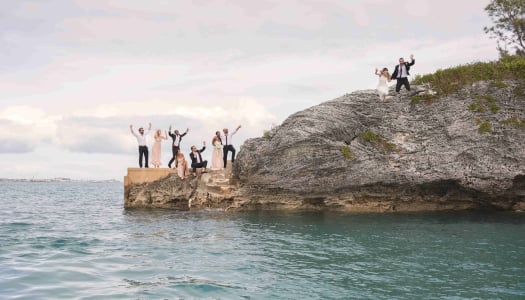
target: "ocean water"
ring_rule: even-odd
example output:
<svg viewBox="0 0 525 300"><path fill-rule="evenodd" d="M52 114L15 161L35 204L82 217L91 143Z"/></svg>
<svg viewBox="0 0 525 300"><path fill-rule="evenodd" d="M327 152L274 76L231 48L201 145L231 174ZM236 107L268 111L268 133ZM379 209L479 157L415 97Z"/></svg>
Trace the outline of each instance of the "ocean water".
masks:
<svg viewBox="0 0 525 300"><path fill-rule="evenodd" d="M0 299L525 299L525 213L478 213L355 214L328 212L233 212L211 211L184 212L144 209L123 209L123 189L121 183L65 182L0 182Z"/></svg>

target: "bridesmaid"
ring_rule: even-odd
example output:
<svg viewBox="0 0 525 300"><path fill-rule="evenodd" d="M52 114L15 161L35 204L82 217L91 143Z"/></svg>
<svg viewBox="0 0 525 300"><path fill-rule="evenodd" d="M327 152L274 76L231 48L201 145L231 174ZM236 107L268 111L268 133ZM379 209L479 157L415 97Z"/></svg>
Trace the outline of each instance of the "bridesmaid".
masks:
<svg viewBox="0 0 525 300"><path fill-rule="evenodd" d="M222 170L223 168L223 149L222 140L220 135L220 131L216 131L215 135L212 139L212 145L213 147L211 161L211 170Z"/></svg>
<svg viewBox="0 0 525 300"><path fill-rule="evenodd" d="M189 174L189 172L188 165L183 153L179 151L176 155L177 167L176 165L177 173L181 179L182 179L186 178Z"/></svg>
<svg viewBox="0 0 525 300"><path fill-rule="evenodd" d="M167 138L167 134L163 135L161 134L161 130L157 129L154 136L154 141L155 139L152 149L152 156L151 163L154 167L155 168L159 168L161 164L161 142L164 138L165 141Z"/></svg>

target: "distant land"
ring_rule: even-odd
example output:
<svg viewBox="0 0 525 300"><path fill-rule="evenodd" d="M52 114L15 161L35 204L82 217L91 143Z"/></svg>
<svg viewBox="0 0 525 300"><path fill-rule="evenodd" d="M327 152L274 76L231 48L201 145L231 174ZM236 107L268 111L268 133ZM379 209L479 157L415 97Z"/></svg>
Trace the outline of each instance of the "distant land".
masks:
<svg viewBox="0 0 525 300"><path fill-rule="evenodd" d="M73 179L62 177L55 177L57 178L38 179L32 178L34 179L24 179L26 178L18 179L4 178L0 178L0 182L91 182L96 183L101 182L99 183L106 182L121 182L121 181L113 179L103 180Z"/></svg>

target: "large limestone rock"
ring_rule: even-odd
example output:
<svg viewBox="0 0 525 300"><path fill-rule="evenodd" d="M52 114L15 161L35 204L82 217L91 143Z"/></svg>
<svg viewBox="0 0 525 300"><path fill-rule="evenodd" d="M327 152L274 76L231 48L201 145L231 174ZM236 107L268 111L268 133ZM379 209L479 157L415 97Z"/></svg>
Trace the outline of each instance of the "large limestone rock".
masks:
<svg viewBox="0 0 525 300"><path fill-rule="evenodd" d="M414 94L425 91L423 87L413 87L413 91L394 96L386 102L380 102L374 90L354 92L294 114L277 127L272 129L267 137L249 139L242 146L235 163L233 173L241 182L237 206L243 208L322 208L357 211L400 211L480 208L499 209L525 209L525 191L525 97L516 91L521 83L506 82L506 87L495 88L490 83L480 82L453 95L415 104L411 104Z"/></svg>

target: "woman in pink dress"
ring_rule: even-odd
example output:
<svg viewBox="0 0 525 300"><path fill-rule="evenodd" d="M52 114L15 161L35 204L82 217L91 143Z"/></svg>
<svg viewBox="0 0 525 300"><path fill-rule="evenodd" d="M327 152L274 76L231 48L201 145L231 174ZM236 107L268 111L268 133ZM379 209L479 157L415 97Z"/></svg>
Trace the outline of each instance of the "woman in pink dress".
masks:
<svg viewBox="0 0 525 300"><path fill-rule="evenodd" d="M219 170L223 169L224 165L223 160L223 148L222 141L220 135L220 131L217 131L215 135L212 140L212 145L213 147L211 161L211 170Z"/></svg>
<svg viewBox="0 0 525 300"><path fill-rule="evenodd" d="M162 139L166 140L167 136L166 131L164 137L161 133L161 129L157 129L155 133L154 138L155 141L152 148L152 156L151 163L155 168L159 168L161 164L161 143Z"/></svg>

